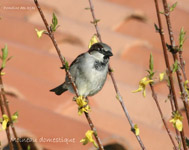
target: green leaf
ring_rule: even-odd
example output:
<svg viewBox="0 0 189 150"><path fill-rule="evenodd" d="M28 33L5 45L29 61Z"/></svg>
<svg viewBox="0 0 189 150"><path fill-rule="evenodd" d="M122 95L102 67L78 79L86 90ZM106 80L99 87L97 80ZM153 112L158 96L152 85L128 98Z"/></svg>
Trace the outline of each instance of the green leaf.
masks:
<svg viewBox="0 0 189 150"><path fill-rule="evenodd" d="M91 8L90 7L86 7L85 10L90 10Z"/></svg>
<svg viewBox="0 0 189 150"><path fill-rule="evenodd" d="M63 67L60 68L62 69L69 70L69 64L65 58L64 56L63 58L65 63Z"/></svg>
<svg viewBox="0 0 189 150"><path fill-rule="evenodd" d="M69 64L66 60L65 65L65 69L68 70L69 70Z"/></svg>
<svg viewBox="0 0 189 150"><path fill-rule="evenodd" d="M29 144L27 147L27 150L31 150L31 146Z"/></svg>
<svg viewBox="0 0 189 150"><path fill-rule="evenodd" d="M11 116L12 122L16 122L18 118L18 112L16 112Z"/></svg>
<svg viewBox="0 0 189 150"><path fill-rule="evenodd" d="M2 66L0 67L5 68L6 63L8 54L8 48L6 44L4 48L2 48Z"/></svg>
<svg viewBox="0 0 189 150"><path fill-rule="evenodd" d="M95 25L100 21L100 20L101 19L97 19L93 21L90 22Z"/></svg>
<svg viewBox="0 0 189 150"><path fill-rule="evenodd" d="M58 20L54 12L53 15L52 24L55 26L57 26L58 22Z"/></svg>
<svg viewBox="0 0 189 150"><path fill-rule="evenodd" d="M2 48L2 59L5 60L7 58L8 54L8 48L6 44L4 48Z"/></svg>
<svg viewBox="0 0 189 150"><path fill-rule="evenodd" d="M94 130L93 134L95 135L93 136L98 136L98 134L96 130Z"/></svg>
<svg viewBox="0 0 189 150"><path fill-rule="evenodd" d="M119 94L116 94L116 99L119 100L120 100L120 98Z"/></svg>
<svg viewBox="0 0 189 150"><path fill-rule="evenodd" d="M171 83L170 85L170 81L168 77L166 81L167 81L167 85L170 89Z"/></svg>
<svg viewBox="0 0 189 150"><path fill-rule="evenodd" d="M56 31L58 23L58 20L54 12L53 14L52 22L51 26L51 30L54 32Z"/></svg>
<svg viewBox="0 0 189 150"><path fill-rule="evenodd" d="M152 72L154 68L154 62L152 53L150 53L149 68Z"/></svg>
<svg viewBox="0 0 189 150"><path fill-rule="evenodd" d="M178 61L176 60L173 65L173 70L172 71L173 73L177 71L179 68Z"/></svg>
<svg viewBox="0 0 189 150"><path fill-rule="evenodd" d="M165 12L163 11L158 12L161 14L165 14Z"/></svg>
<svg viewBox="0 0 189 150"><path fill-rule="evenodd" d="M10 56L7 60L7 62L13 58L13 56Z"/></svg>
<svg viewBox="0 0 189 150"><path fill-rule="evenodd" d="M173 5L172 4L170 8L169 6L169 10L170 12L174 11L175 7L176 9L177 3L176 1Z"/></svg>
<svg viewBox="0 0 189 150"><path fill-rule="evenodd" d="M155 74L154 69L154 62L152 53L150 53L149 66L149 70L146 71L150 74L148 76L150 80L151 78L152 80L153 75Z"/></svg>
<svg viewBox="0 0 189 150"><path fill-rule="evenodd" d="M158 26L154 23L154 25L156 32L159 32L160 30Z"/></svg>
<svg viewBox="0 0 189 150"><path fill-rule="evenodd" d="M154 77L155 72L150 72L149 77L148 75L149 79L152 79L153 75Z"/></svg>
<svg viewBox="0 0 189 150"><path fill-rule="evenodd" d="M183 45L186 39L185 37L186 33L184 30L183 26L180 31L179 38L179 50L182 51Z"/></svg>

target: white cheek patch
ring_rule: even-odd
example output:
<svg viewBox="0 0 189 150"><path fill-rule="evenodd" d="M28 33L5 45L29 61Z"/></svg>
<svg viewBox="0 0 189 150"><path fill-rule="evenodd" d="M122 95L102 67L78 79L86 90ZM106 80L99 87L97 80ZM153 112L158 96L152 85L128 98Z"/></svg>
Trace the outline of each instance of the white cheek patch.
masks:
<svg viewBox="0 0 189 150"><path fill-rule="evenodd" d="M98 60L101 61L103 61L104 55L101 53L97 52L92 55L92 56Z"/></svg>

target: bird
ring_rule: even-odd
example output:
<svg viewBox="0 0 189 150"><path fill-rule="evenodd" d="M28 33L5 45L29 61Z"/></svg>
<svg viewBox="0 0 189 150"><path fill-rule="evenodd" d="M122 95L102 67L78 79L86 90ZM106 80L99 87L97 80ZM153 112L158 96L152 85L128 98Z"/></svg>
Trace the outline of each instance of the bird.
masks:
<svg viewBox="0 0 189 150"><path fill-rule="evenodd" d="M87 52L80 54L71 64L69 68L69 71L78 90L79 97L80 96L86 97L88 96L92 96L99 92L102 88L104 85L107 78L109 62L110 57L113 56L112 50L111 47L104 43L100 42L99 42L92 45ZM51 89L50 91L55 93L56 95L60 95L68 90L72 93L74 93L74 90L68 76L66 76L65 81L65 82L55 88Z"/></svg>

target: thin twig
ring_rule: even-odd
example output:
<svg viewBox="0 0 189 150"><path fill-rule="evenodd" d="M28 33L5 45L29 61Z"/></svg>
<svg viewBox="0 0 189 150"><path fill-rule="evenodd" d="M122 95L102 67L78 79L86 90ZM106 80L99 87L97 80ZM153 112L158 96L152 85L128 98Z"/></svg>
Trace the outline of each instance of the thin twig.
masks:
<svg viewBox="0 0 189 150"><path fill-rule="evenodd" d="M179 86L181 93L181 97L183 101L185 109L188 122L188 126L189 124L189 106L187 102L188 102L188 96L185 90L183 81L182 76L180 69L176 69L178 70L176 72L179 85ZM168 7L167 0L163 0L163 3L165 14L167 25L169 36L169 37L171 44L171 45L174 50L175 46L174 36L173 32L170 19L170 12ZM172 53L174 61L178 61L179 62L178 54L176 53ZM181 66L182 64L184 62L181 62Z"/></svg>
<svg viewBox="0 0 189 150"><path fill-rule="evenodd" d="M13 145L11 141L10 128L8 126L6 129L8 141L9 146L10 150L14 150Z"/></svg>
<svg viewBox="0 0 189 150"><path fill-rule="evenodd" d="M19 139L17 135L16 130L14 126L14 124L12 120L11 113L8 103L8 101L6 97L3 83L2 78L2 77L0 74L0 78L1 92L2 98L7 112L9 120L9 123L13 132L13 134L16 140L16 145L17 143L18 150L22 150L21 143L20 145ZM1 72L0 73L1 74Z"/></svg>
<svg viewBox="0 0 189 150"><path fill-rule="evenodd" d="M171 106L172 112L175 112L175 110L173 102L174 102L173 99L171 92L172 93L171 87L170 89L170 86L168 86L169 90L169 99ZM182 142L179 136L179 133L177 129L175 128L176 137L178 145L180 145L181 141ZM182 147L179 149L182 150Z"/></svg>
<svg viewBox="0 0 189 150"><path fill-rule="evenodd" d="M90 126L91 130L93 130L95 134L94 134L98 145L100 150L104 150L103 144L102 143L98 135L97 134L96 128L95 127L89 115L90 114L85 112L85 115L87 119Z"/></svg>
<svg viewBox="0 0 189 150"><path fill-rule="evenodd" d="M171 93L173 98L174 104L175 109L178 110L179 110L176 96L175 87L174 88L172 73L169 60L168 55L166 48L166 44L165 40L164 33L162 26L162 24L160 16L159 6L157 0L154 0L156 8L157 15L159 27L159 32L162 44L164 56L166 66L167 70L168 77L170 82L170 87L172 91Z"/></svg>
<svg viewBox="0 0 189 150"><path fill-rule="evenodd" d="M56 50L61 61L63 67L66 63L65 60L58 46L53 33L51 30L50 26L49 26L40 6L37 0L34 0L34 2L40 14L46 28L48 33L48 35L53 43L54 46ZM74 90L77 97L79 96L77 88L71 76L70 72L66 69L65 68L66 74L68 77L72 85ZM92 130L96 133L96 129L91 119L89 114L85 112L84 111L87 120L91 129ZM103 146L100 140L100 139L97 134L95 134L94 134L96 141L99 147L99 150L104 150Z"/></svg>
<svg viewBox="0 0 189 150"><path fill-rule="evenodd" d="M177 147L170 132L166 122L163 115L161 108L158 101L157 94L155 92L154 87L151 83L150 86L152 92L152 96L156 104L161 117L163 123L168 134L171 141L173 145L175 150L177 150Z"/></svg>
<svg viewBox="0 0 189 150"><path fill-rule="evenodd" d="M111 77L113 83L117 96L116 96L118 99L120 103L125 115L128 120L129 123L131 127L131 131L134 131L134 123L133 123L128 111L127 110L127 109L124 103L119 91L115 80L113 75L111 71L109 71L109 73ZM136 135L135 132L133 132L137 139L137 140L139 143L142 149L145 150L145 147L139 135Z"/></svg>
<svg viewBox="0 0 189 150"><path fill-rule="evenodd" d="M109 74L111 78L116 92L117 98L118 98L124 112L126 117L127 117L128 120L131 127L131 130L134 131L133 128L134 130L134 125L129 114L125 105L121 96L116 82L114 76L112 72L111 66L109 64ZM97 35L98 39L99 37L100 42L102 42L101 33L100 35L99 28L97 22L97 20L95 16L93 2L92 4L92 0L89 0L89 3L91 12L93 19L93 24L94 24ZM142 149L145 150L145 147L139 135L137 135L133 132L135 135Z"/></svg>
<svg viewBox="0 0 189 150"><path fill-rule="evenodd" d="M7 137L10 150L13 150L13 145L12 145L10 131L9 126L7 126L6 131L6 133ZM2 99L1 95L2 96L0 93L0 106L2 117L5 113L5 111Z"/></svg>
<svg viewBox="0 0 189 150"><path fill-rule="evenodd" d="M182 70L182 72L184 79L185 82L189 80L188 79L186 75L185 68L185 63L184 59L182 55L183 53L181 49L179 52L180 66ZM189 102L187 101L188 102L184 102L185 107L187 111L186 113L188 114L189 112L189 107L188 109ZM188 90L189 88L189 82L187 83L185 83L187 87ZM187 115L188 123L189 125L189 115ZM187 96L189 96L188 94Z"/></svg>
<svg viewBox="0 0 189 150"><path fill-rule="evenodd" d="M175 107L175 110L179 112L181 114L179 110L176 94L174 85L172 73L169 61L168 54L166 48L166 44L165 40L164 33L162 26L162 24L160 16L159 5L157 0L154 0L156 9L157 16L158 20L159 28L159 34L161 39L164 55L166 65L168 74L169 82L170 80L170 85L172 92L173 99ZM184 150L187 150L185 140L184 132L183 129L180 133L181 137Z"/></svg>
<svg viewBox="0 0 189 150"><path fill-rule="evenodd" d="M102 42L101 33L100 35L99 28L97 22L97 20L95 16L93 2L92 4L92 0L89 0L89 3L91 12L93 19L93 24L94 24L97 35L98 39L99 37L100 42Z"/></svg>
<svg viewBox="0 0 189 150"><path fill-rule="evenodd" d="M187 80L188 80L186 75L185 68L185 63L184 59L182 55L182 53L183 55L182 50L179 51L179 56L181 67L183 74L185 82ZM189 87L189 85L186 86Z"/></svg>

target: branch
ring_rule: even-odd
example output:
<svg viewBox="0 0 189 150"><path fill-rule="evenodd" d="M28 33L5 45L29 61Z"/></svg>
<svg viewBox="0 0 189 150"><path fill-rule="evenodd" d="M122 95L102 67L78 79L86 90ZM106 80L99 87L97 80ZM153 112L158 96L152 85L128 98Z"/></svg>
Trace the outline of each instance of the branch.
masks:
<svg viewBox="0 0 189 150"><path fill-rule="evenodd" d="M97 35L98 39L99 37L100 42L102 42L101 34L100 34L97 22L95 21L97 21L96 16L95 18L94 7L92 1L93 0L89 0L89 3L91 12L93 19L94 24ZM96 22L96 23L95 23L95 22Z"/></svg>
<svg viewBox="0 0 189 150"><path fill-rule="evenodd" d="M168 73L168 77L170 82L170 86L172 91L171 91L173 98L175 110L179 112L181 114L179 110L176 94L175 89L173 82L173 78L171 69L169 61L168 54L166 48L166 46L164 34L162 26L162 22L161 21L159 8L158 1L156 0L154 0L156 9L157 16L158 20L159 28L159 32L162 44L164 55L166 65ZM184 133L183 129L180 133L183 145L184 150L187 150L186 145Z"/></svg>
<svg viewBox="0 0 189 150"><path fill-rule="evenodd" d="M154 0L155 2L156 9L158 21L159 27L159 32L162 44L164 56L166 66L167 70L168 77L170 81L170 85L172 92L171 92L173 97L174 105L174 106L177 112L178 109L179 110L176 96L175 87L174 88L172 73L169 60L168 55L166 48L166 44L165 40L164 33L162 26L162 24L160 16L159 6L157 0Z"/></svg>
<svg viewBox="0 0 189 150"><path fill-rule="evenodd" d="M182 55L182 51L179 51L179 56L181 67L183 74L185 82L187 80L188 80L186 75L185 68L185 62ZM189 87L189 83L187 86Z"/></svg>
<svg viewBox="0 0 189 150"><path fill-rule="evenodd" d="M134 127L134 125L129 114L125 105L121 96L116 82L114 76L112 72L111 66L109 64L109 74L111 77L116 93L117 96L116 96L118 99L127 118L131 127L131 131L133 131ZM97 19L96 19L94 11L94 7L92 1L93 0L89 0L90 10L93 18L93 22L96 22ZM98 24L96 23L94 23L95 28L97 35L98 39L99 37L100 42L102 42L101 35L99 31ZM145 150L145 147L139 135L137 135L133 132L135 135L142 149Z"/></svg>
<svg viewBox="0 0 189 150"><path fill-rule="evenodd" d="M157 94L155 92L154 87L151 82L150 87L152 92L152 96L156 104L161 117L163 123L168 134L171 141L173 145L175 150L177 150L177 147L170 132L166 122L163 115L161 108L158 101Z"/></svg>
<svg viewBox="0 0 189 150"><path fill-rule="evenodd" d="M171 90L170 86L167 87L169 88L169 95L168 98L169 98L170 104L171 105L172 112L175 112L174 104L173 103L174 101L173 101L173 97L172 97L172 90ZM179 133L178 130L175 128L176 138L177 138L177 143L178 143L178 145L180 145L181 141L180 137L179 137ZM182 150L181 148L180 150ZM182 148L182 147L181 147Z"/></svg>
<svg viewBox="0 0 189 150"><path fill-rule="evenodd" d="M1 97L2 95L1 102L3 98L3 102L5 106L5 108L7 112L9 120L9 123L13 132L13 134L16 140L16 145L17 143L18 150L22 150L22 148L20 144L19 139L17 135L16 130L14 126L14 124L12 120L11 113L8 103L8 101L6 97L3 83L2 78L1 72L2 70L1 68L0 74L0 78L1 92Z"/></svg>
<svg viewBox="0 0 189 150"><path fill-rule="evenodd" d="M13 150L13 145L12 145L10 132L9 125L6 129L6 133L7 137L10 150ZM1 96L3 95L0 94L0 105L2 116L6 113L5 112L3 104L2 97Z"/></svg>
<svg viewBox="0 0 189 150"><path fill-rule="evenodd" d="M34 2L40 14L46 28L48 33L48 35L53 43L54 46L57 52L59 57L62 64L63 67L66 63L65 59L61 53L61 52L59 48L55 39L54 34L51 29L47 22L47 21L37 0L34 0ZM71 76L70 72L66 69L65 70L66 74L68 77L73 87L75 93L77 97L79 96L77 88ZM92 130L96 133L96 129L91 119L89 114L85 112L84 111L85 115L85 116L88 122L91 129ZM96 140L99 147L99 150L104 150L103 146L100 140L100 139L97 134L94 134Z"/></svg>
<svg viewBox="0 0 189 150"><path fill-rule="evenodd" d="M183 101L186 112L187 119L188 121L188 126L189 124L189 106L187 102L188 102L188 96L185 90L184 85L182 78L182 75L180 69L177 69L176 73L177 75L177 81L178 79L179 86L181 93L181 97ZM163 3L165 14L167 25L169 36L170 41L171 45L172 48L175 49L175 45L174 36L171 24L170 17L170 12L168 7L167 0L163 0ZM172 53L172 54L174 61L178 61L179 62L178 54L176 53ZM183 61L181 60L182 61L181 64L182 66ZM186 74L185 77L186 79Z"/></svg>

